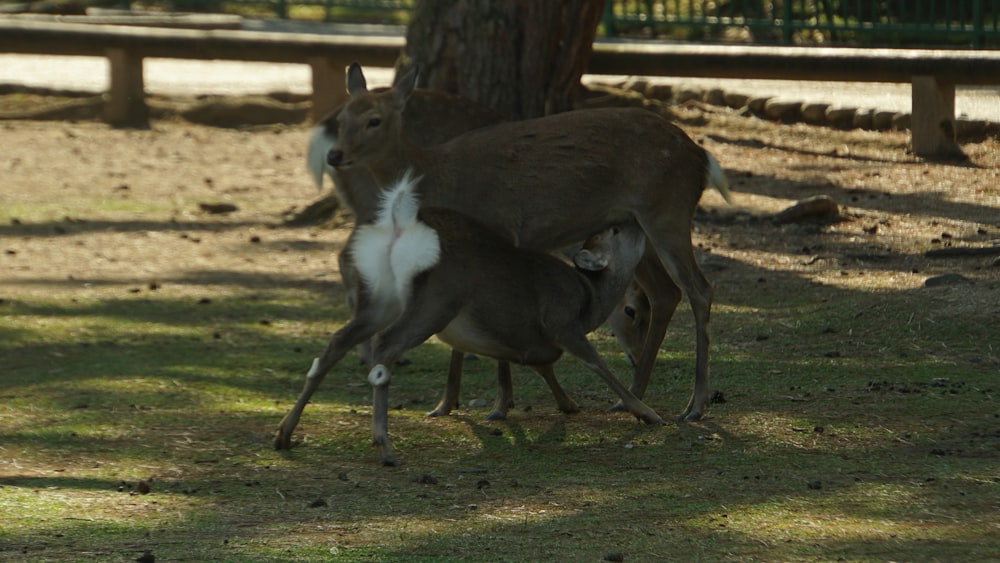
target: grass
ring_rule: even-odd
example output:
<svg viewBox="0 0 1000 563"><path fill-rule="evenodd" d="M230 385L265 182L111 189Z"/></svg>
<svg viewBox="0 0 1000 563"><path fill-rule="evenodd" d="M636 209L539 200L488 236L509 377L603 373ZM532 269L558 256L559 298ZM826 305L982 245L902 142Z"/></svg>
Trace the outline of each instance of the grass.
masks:
<svg viewBox="0 0 1000 563"><path fill-rule="evenodd" d="M247 302L220 289L209 304L162 298L67 303L63 300L4 301L1 505L8 516L0 526L4 560L130 560L148 548L163 560L520 560L550 557L591 560L622 551L631 560L709 559L858 560L988 559L997 556L995 511L1000 495L994 371L935 357L827 357L822 329L855 314L838 305L784 304L780 309L720 310L715 323L727 327L801 313L802 324L767 323L769 338L749 345L719 337L715 385L729 397L704 423L651 429L603 412L608 393L570 361L561 364L561 378L586 411L570 418L556 413L538 382L520 371L516 382L521 406L506 423L484 423L481 409L463 409L449 419L427 419L447 353L439 346L423 346L393 382L392 431L404 465L398 469L379 468L367 443L369 393L350 360L321 390L296 434L304 443L289 452L272 452L269 433L298 391L302 372L325 339L322 318L340 309L315 310L312 296L272 294ZM679 406L689 384L685 325L668 345L648 401L662 409ZM465 397L490 397L492 365L481 360L466 377ZM954 319L944 329L955 343L981 337L982 331ZM883 321L856 322L854 334L873 331ZM792 333L808 336L774 357ZM599 342L614 356L609 336ZM911 345L934 345L911 335ZM140 480L152 490L139 495Z"/></svg>

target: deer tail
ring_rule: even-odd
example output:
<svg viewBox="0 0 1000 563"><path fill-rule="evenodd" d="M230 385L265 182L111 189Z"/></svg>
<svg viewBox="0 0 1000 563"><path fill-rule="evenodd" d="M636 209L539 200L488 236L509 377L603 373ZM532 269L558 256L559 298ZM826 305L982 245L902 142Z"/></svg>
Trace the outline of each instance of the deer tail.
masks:
<svg viewBox="0 0 1000 563"><path fill-rule="evenodd" d="M706 175L706 182L707 186L717 189L727 203L731 203L732 201L727 177L716 159L711 153L706 152L708 163Z"/></svg>

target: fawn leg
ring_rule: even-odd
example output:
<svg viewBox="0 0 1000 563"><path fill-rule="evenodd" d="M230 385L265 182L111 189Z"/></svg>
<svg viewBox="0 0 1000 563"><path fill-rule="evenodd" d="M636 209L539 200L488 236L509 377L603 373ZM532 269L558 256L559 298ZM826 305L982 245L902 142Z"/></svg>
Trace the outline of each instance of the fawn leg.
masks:
<svg viewBox="0 0 1000 563"><path fill-rule="evenodd" d="M321 357L315 359L307 375L304 387L295 404L278 425L274 442L274 449L287 449L291 447L291 436L299 421L305 406L326 375L346 353L359 343L369 339L385 324L385 319L370 307L366 307L346 325L334 334Z"/></svg>
<svg viewBox="0 0 1000 563"><path fill-rule="evenodd" d="M378 364L369 372L368 379L373 387L373 401L372 444L378 448L383 466L397 466L398 462L393 453L388 434L388 387L392 376L386 365Z"/></svg>
<svg viewBox="0 0 1000 563"><path fill-rule="evenodd" d="M374 386L373 409L373 442L380 450L383 465L394 466L398 463L392 452L387 429L388 385L391 375L388 366L392 366L396 360L409 350L425 341L432 335L442 331L455 316L461 307L460 297L437 294L432 298L428 296L428 288L423 285L416 285L407 306L388 328L381 332L374 343L373 363L375 366L369 374L369 382Z"/></svg>
<svg viewBox="0 0 1000 563"><path fill-rule="evenodd" d="M570 334L560 344L563 348L581 360L589 368L596 373L618 394L627 410L647 424L664 424L663 420L658 414L645 404L617 379L607 366L593 347L589 342L584 334Z"/></svg>

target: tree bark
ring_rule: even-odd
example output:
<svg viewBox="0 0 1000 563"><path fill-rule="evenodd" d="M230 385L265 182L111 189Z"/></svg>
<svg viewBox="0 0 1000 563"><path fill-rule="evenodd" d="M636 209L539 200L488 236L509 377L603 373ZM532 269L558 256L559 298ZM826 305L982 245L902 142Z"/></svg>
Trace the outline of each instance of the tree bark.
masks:
<svg viewBox="0 0 1000 563"><path fill-rule="evenodd" d="M602 16L604 0L418 0L407 34L406 62L420 66L418 86L458 94L488 107L510 119L526 119L570 110L580 85L580 79L589 61L597 28Z"/></svg>

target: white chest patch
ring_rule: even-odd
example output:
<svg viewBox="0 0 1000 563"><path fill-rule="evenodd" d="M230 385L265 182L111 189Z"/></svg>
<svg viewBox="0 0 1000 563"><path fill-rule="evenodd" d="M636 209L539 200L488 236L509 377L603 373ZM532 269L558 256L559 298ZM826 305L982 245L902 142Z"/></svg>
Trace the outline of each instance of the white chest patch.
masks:
<svg viewBox="0 0 1000 563"><path fill-rule="evenodd" d="M416 217L420 202L413 192L418 181L409 172L395 185L386 192L375 223L359 227L351 252L363 283L374 300L379 302L394 301L403 306L408 298L413 278L438 263L440 255L440 244L437 232L425 224L418 222Z"/></svg>

